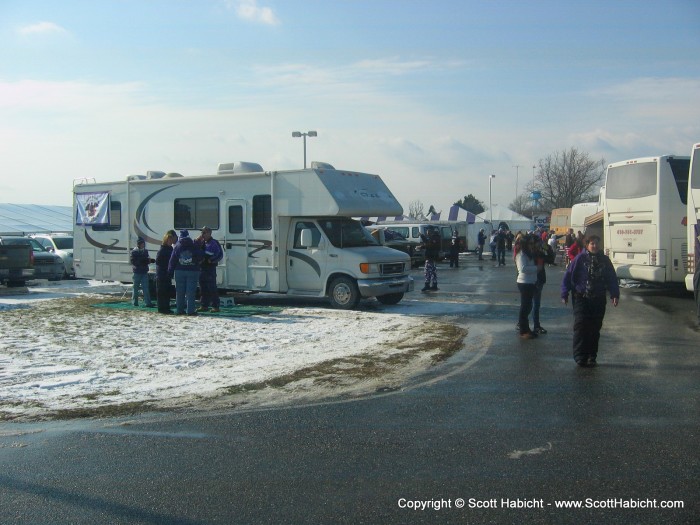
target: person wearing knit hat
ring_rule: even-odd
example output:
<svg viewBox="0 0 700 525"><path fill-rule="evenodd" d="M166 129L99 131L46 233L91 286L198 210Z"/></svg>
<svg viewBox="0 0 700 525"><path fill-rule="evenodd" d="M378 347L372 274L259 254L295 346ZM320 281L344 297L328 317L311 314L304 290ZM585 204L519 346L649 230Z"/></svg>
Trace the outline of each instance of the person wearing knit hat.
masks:
<svg viewBox="0 0 700 525"><path fill-rule="evenodd" d="M216 279L218 263L223 259L223 251L220 244L216 239L212 237L212 229L205 225L201 230L201 235L194 240L195 244L203 253L203 257L199 279L200 295L200 307L197 311L207 312L211 306L213 312L220 312L220 299L218 293Z"/></svg>
<svg viewBox="0 0 700 525"><path fill-rule="evenodd" d="M139 290L143 290L144 303L146 307L155 307L151 301L149 286L149 264L156 261L149 257L149 253L145 246L145 241L141 236L137 240L137 246L130 253L130 261L132 265L132 304L138 307L138 300Z"/></svg>
<svg viewBox="0 0 700 525"><path fill-rule="evenodd" d="M188 315L192 316L197 315L195 308L195 296L197 288L203 255L201 250L190 237L188 231L184 229L180 233L180 237L173 250L168 266L168 271L174 275L176 288L176 311L177 315Z"/></svg>

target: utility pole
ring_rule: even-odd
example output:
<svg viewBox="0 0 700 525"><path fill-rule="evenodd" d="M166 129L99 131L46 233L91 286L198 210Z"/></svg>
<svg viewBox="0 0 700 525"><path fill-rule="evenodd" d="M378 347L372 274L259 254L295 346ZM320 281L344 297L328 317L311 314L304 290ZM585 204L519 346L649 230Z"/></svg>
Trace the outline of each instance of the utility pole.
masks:
<svg viewBox="0 0 700 525"><path fill-rule="evenodd" d="M516 176L515 195L515 199L517 202L518 194L518 187L519 169L520 165L516 165L512 167L515 167L516 169Z"/></svg>

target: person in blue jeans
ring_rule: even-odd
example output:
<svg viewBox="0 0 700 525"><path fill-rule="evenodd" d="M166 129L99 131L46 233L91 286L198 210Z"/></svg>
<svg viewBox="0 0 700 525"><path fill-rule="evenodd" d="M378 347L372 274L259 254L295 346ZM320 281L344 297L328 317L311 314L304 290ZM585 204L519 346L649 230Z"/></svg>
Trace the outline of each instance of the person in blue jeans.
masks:
<svg viewBox="0 0 700 525"><path fill-rule="evenodd" d="M137 247L132 250L130 254L130 261L132 265L133 274L132 279L133 283L132 290L132 304L138 307L138 300L139 290L143 290L144 302L145 306L150 308L154 306L151 300L149 286L149 264L156 261L149 257L149 253L145 246L145 240L140 237L137 240Z"/></svg>
<svg viewBox="0 0 700 525"><path fill-rule="evenodd" d="M212 229L205 225L201 230L201 235L194 241L196 246L203 252L203 257L199 279L200 293L200 307L197 311L208 312L211 305L211 312L220 312L220 299L218 293L216 280L218 263L223 259L223 251L219 242L212 237Z"/></svg>
<svg viewBox="0 0 700 525"><path fill-rule="evenodd" d="M195 305L195 297L201 269L202 253L190 237L188 230L181 230L179 239L173 250L168 267L169 271L174 274L176 289L176 315L185 315L196 316Z"/></svg>

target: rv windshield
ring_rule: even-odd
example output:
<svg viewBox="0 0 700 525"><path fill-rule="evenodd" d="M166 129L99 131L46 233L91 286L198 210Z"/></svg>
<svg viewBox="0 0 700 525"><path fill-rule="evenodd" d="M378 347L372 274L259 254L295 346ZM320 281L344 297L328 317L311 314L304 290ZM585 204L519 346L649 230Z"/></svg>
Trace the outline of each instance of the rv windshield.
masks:
<svg viewBox="0 0 700 525"><path fill-rule="evenodd" d="M364 227L357 221L347 218L329 218L317 220L319 224L333 246L341 248L372 246L378 245L378 243Z"/></svg>

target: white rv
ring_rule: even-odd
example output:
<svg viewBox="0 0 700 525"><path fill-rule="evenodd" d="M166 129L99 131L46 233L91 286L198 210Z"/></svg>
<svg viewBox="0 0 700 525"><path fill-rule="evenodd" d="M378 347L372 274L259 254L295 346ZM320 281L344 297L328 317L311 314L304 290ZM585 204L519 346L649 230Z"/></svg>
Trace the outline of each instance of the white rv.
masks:
<svg viewBox="0 0 700 525"><path fill-rule="evenodd" d="M128 254L141 236L154 257L166 230L198 230L208 225L226 253L217 270L217 284L220 289L236 291L274 292L297 296L328 297L335 308L353 309L362 297L376 297L382 304L396 304L414 287L410 275L410 257L406 254L380 245L352 216L373 215L397 215L403 212L401 206L379 176L336 169L327 164L313 163L311 169L265 172L257 163L220 163L217 175L184 177L174 173L150 172L145 176L129 176L126 180L108 183L78 183L74 185L74 205L76 213L74 232L74 264L77 277L131 282L133 276Z"/></svg>

